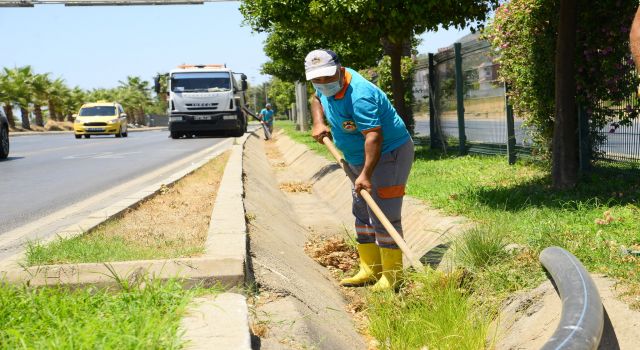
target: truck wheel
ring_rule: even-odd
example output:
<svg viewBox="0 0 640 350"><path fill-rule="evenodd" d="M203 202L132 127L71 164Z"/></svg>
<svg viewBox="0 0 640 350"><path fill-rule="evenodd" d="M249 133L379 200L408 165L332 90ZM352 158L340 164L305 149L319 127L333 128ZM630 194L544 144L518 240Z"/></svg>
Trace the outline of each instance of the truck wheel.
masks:
<svg viewBox="0 0 640 350"><path fill-rule="evenodd" d="M170 137L173 139L179 139L181 136L181 134L177 132L170 132Z"/></svg>
<svg viewBox="0 0 640 350"><path fill-rule="evenodd" d="M82 135L76 134L75 135L76 140L77 139L81 139Z"/></svg>

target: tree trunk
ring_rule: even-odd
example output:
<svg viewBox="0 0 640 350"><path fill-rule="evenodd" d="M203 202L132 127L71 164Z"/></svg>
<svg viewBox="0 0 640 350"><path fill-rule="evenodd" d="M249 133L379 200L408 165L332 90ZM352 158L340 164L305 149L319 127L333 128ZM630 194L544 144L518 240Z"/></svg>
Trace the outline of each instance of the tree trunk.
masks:
<svg viewBox="0 0 640 350"><path fill-rule="evenodd" d="M34 105L34 113L36 117L35 120L36 125L42 127L44 127L44 123L42 111L40 105Z"/></svg>
<svg viewBox="0 0 640 350"><path fill-rule="evenodd" d="M59 120L56 111L55 105L53 101L49 99L48 104L49 118L57 121Z"/></svg>
<svg viewBox="0 0 640 350"><path fill-rule="evenodd" d="M29 130L30 128L29 113L27 109L23 107L20 107L21 114L22 128L27 129Z"/></svg>
<svg viewBox="0 0 640 350"><path fill-rule="evenodd" d="M576 97L575 63L577 8L577 0L561 0L560 9L560 19L558 31L558 39L556 44L555 69L556 78L555 85L555 92L556 114L552 145L552 176L554 189L566 189L574 187L578 181L579 161L578 127Z"/></svg>
<svg viewBox="0 0 640 350"><path fill-rule="evenodd" d="M410 45L407 53L407 43L394 43L387 39L383 39L383 43L385 54L390 56L391 62L392 90L393 104L396 111L401 117L410 133L413 134L414 122L411 107L406 105L404 96L405 96L406 87L404 85L401 68L401 60L403 56L408 56L410 53Z"/></svg>
<svg viewBox="0 0 640 350"><path fill-rule="evenodd" d="M9 125L11 128L15 128L15 121L14 117L13 110L12 106L9 104L4 104L4 108L5 114L8 120Z"/></svg>

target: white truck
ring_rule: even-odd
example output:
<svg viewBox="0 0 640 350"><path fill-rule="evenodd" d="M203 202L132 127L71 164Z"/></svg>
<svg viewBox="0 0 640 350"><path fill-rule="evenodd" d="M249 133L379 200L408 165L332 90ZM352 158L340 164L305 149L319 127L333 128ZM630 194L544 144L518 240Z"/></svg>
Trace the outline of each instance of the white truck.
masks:
<svg viewBox="0 0 640 350"><path fill-rule="evenodd" d="M248 118L243 109L245 105L245 92L247 88L246 75L241 74L241 82L239 86L234 76L234 72L225 65L213 64L206 65L181 65L169 72L167 84L168 102L169 128L171 138L177 139L183 136L188 137L225 132L237 137L242 135L247 131ZM155 87L156 92L160 93L160 83L156 78Z"/></svg>

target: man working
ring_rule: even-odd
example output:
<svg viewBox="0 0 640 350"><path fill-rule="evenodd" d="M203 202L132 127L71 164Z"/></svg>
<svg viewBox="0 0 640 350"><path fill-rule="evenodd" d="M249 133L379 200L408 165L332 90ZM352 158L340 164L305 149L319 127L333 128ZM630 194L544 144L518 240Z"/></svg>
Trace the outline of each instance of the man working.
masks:
<svg viewBox="0 0 640 350"><path fill-rule="evenodd" d="M402 268L402 252L377 218L370 210L363 199L357 195L363 188L369 192L397 231L402 235L401 214L403 197L414 154L413 142L402 120L383 91L350 68L342 67L336 54L330 50L314 50L305 57L305 77L312 82L316 92L311 103L311 111L313 122L312 136L321 144L324 136L333 136L336 146L342 151L349 166L358 176L352 188L353 203L352 210L354 215L360 261L360 270L355 276L341 280L340 284L344 286L360 286L375 282L374 291L397 288ZM330 128L325 122L325 116Z"/></svg>
<svg viewBox="0 0 640 350"><path fill-rule="evenodd" d="M270 103L265 104L265 108L260 111L259 116L260 119L263 124L267 125L270 134L271 133L273 132L273 116L274 112Z"/></svg>

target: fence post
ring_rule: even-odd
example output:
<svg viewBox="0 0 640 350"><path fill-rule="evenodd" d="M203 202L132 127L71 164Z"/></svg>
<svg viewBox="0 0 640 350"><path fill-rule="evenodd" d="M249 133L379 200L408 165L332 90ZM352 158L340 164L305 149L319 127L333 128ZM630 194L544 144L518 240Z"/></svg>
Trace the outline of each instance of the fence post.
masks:
<svg viewBox="0 0 640 350"><path fill-rule="evenodd" d="M505 98L506 112L507 134L507 145L508 163L511 165L515 164L516 160L516 143L514 122L513 109L509 101L508 92L508 86L509 85L505 84Z"/></svg>
<svg viewBox="0 0 640 350"><path fill-rule="evenodd" d="M428 57L428 83L429 105L429 122L430 148L433 149L440 148L440 136L436 127L436 120L435 95L435 67L434 54L429 52Z"/></svg>
<svg viewBox="0 0 640 350"><path fill-rule="evenodd" d="M464 155L467 153L466 146L465 123L464 118L464 96L463 85L462 66L461 43L454 43L455 61L455 76L457 103L458 128L459 130L459 151L460 155Z"/></svg>
<svg viewBox="0 0 640 350"><path fill-rule="evenodd" d="M296 95L297 117L298 131L307 131L308 126L308 122L307 118L309 114L308 111L308 99L306 82L302 82L298 81L295 86L296 86Z"/></svg>
<svg viewBox="0 0 640 350"><path fill-rule="evenodd" d="M591 171L591 157L592 159L589 131L589 125L588 116L584 109L582 105L578 105L578 119L579 149L579 155L580 171L585 173Z"/></svg>

